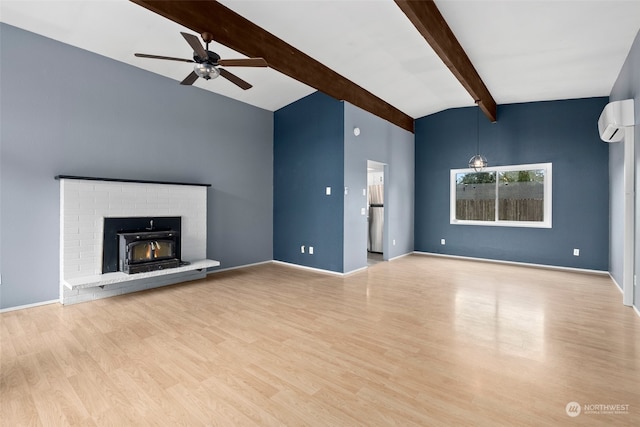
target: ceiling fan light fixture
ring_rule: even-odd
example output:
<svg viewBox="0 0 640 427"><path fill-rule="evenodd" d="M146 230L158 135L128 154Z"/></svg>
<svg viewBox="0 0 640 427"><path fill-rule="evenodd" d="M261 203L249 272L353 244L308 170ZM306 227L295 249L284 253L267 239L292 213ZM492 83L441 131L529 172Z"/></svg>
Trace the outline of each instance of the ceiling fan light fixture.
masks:
<svg viewBox="0 0 640 427"><path fill-rule="evenodd" d="M194 65L194 72L200 77L206 80L215 79L220 75L220 71L214 66L210 64L206 63L202 63Z"/></svg>

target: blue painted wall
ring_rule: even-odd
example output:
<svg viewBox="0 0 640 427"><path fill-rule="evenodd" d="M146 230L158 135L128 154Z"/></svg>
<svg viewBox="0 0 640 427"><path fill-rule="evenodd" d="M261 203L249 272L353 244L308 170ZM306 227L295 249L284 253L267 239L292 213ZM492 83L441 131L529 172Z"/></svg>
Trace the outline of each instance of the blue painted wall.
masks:
<svg viewBox="0 0 640 427"><path fill-rule="evenodd" d="M180 86L176 81L4 24L0 22L0 239L2 283L0 287L0 309L58 299L59 292L59 182L53 177L60 174L205 183L213 184L208 191L207 256L220 261L224 268L272 260L272 187L273 113L194 87ZM39 52L39 61L47 66L30 67L34 56L29 52ZM28 255L32 250L37 241L38 264ZM220 79L207 84L231 84Z"/></svg>
<svg viewBox="0 0 640 427"><path fill-rule="evenodd" d="M367 267L367 247L368 225L367 215L361 215L361 210L367 206L367 198L362 191L367 189L367 159L385 164L384 211L383 251L385 260L413 252L414 178L414 134L345 101L345 121L344 125L345 145L345 186L349 191L344 197L344 271L348 272ZM362 133L356 137L353 132L354 127L358 127Z"/></svg>
<svg viewBox="0 0 640 427"><path fill-rule="evenodd" d="M415 247L417 251L599 270L608 270L608 199L608 146L600 141L597 129L597 120L608 98L585 99L502 105L498 107L498 122L491 124L481 116L477 133L477 107L451 109L416 120L415 173L416 177L415 200ZM543 229L456 225L449 224L449 169L465 168L470 157L475 154L478 133L480 137L480 150L488 158L490 166L553 162L553 229ZM572 256L573 248L580 248L580 257ZM446 246L440 244L440 238L446 238Z"/></svg>
<svg viewBox="0 0 640 427"><path fill-rule="evenodd" d="M316 268L339 272L343 271L344 149L343 125L345 104L319 92L317 92L274 112L274 161L273 252L275 260ZM301 245L314 247L314 255L299 252ZM325 187L331 187L332 191L330 196L325 195Z"/></svg>

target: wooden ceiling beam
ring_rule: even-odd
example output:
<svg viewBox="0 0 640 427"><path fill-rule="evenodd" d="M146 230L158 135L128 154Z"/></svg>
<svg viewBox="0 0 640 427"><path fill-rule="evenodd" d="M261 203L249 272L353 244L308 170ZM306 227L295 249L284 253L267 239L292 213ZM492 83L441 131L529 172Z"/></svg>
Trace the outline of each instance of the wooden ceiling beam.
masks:
<svg viewBox="0 0 640 427"><path fill-rule="evenodd" d="M497 107L495 101L470 60L435 4L433 0L394 0L397 4L436 53L468 92L492 123L497 119Z"/></svg>
<svg viewBox="0 0 640 427"><path fill-rule="evenodd" d="M210 32L215 41L249 57L263 57L270 67L292 78L310 86L336 99L346 101L411 132L415 131L413 118L307 55L216 1L210 0L203 1L131 0L133 2L192 30L197 33Z"/></svg>

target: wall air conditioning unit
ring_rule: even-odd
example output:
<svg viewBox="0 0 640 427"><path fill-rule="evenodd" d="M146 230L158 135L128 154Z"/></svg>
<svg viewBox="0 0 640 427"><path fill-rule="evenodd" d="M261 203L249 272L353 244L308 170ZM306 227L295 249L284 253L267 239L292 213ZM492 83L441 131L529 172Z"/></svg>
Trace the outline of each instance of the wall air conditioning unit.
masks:
<svg viewBox="0 0 640 427"><path fill-rule="evenodd" d="M620 142L624 137L624 127L630 126L634 125L634 99L624 100L611 102L606 105L601 114L598 121L598 126L600 137L605 143Z"/></svg>

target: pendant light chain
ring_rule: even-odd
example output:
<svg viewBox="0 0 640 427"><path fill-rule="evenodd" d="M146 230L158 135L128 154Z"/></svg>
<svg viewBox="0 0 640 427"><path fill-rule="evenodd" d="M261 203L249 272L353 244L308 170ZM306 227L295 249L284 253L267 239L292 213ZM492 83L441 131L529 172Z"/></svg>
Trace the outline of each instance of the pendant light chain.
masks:
<svg viewBox="0 0 640 427"><path fill-rule="evenodd" d="M481 101L475 101L478 106L476 118L476 139L477 137L476 152L477 154L472 157L469 161L469 168L471 168L478 172L482 171L486 166L487 168L488 163L486 158L480 154L479 143L480 138L479 131L480 111L479 102Z"/></svg>

